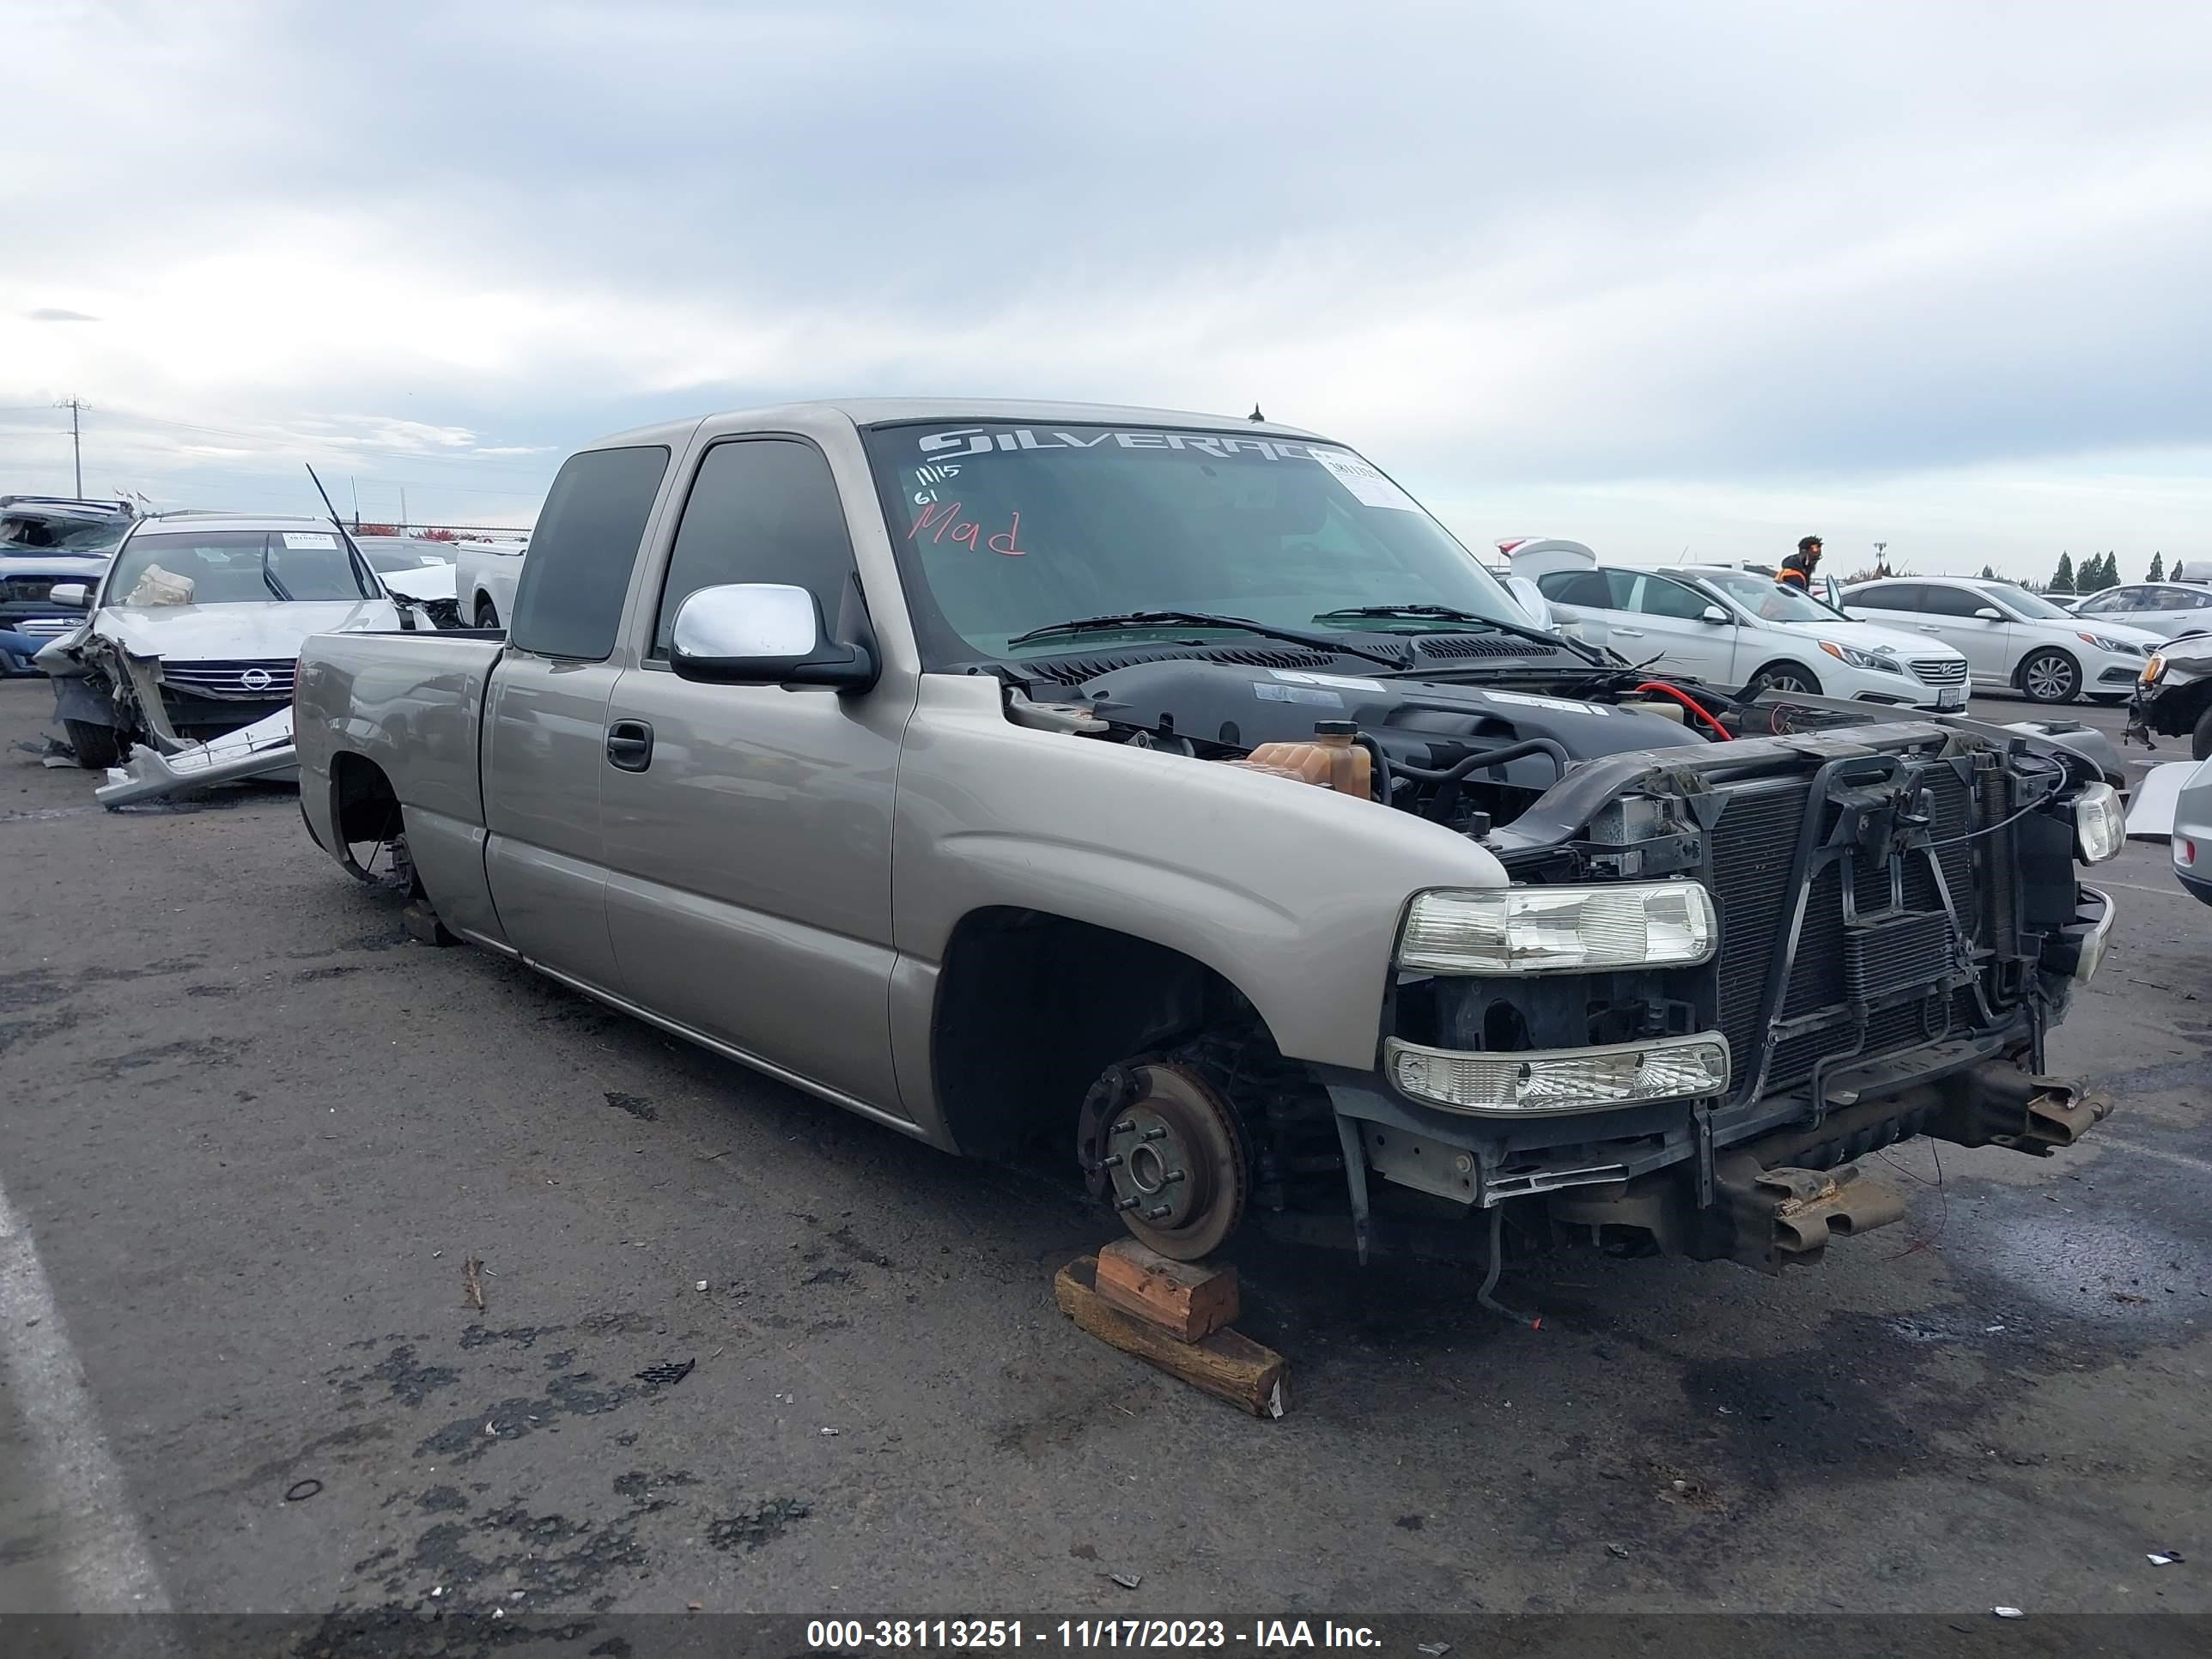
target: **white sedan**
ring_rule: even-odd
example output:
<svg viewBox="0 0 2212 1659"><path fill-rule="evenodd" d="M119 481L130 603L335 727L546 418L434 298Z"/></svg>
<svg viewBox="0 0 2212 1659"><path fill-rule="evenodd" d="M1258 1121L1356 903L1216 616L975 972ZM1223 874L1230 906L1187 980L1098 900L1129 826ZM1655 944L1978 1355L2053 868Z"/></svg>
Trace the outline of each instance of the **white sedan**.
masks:
<svg viewBox="0 0 2212 1659"><path fill-rule="evenodd" d="M1654 659L1654 666L1723 687L1765 688L1924 708L1963 708L1966 696L1967 665L1961 654L1938 643L1851 621L1810 597L1754 572L1720 567L1677 568L1662 571L1597 567L1549 571L1536 584L1559 618L1602 623L1607 644L1632 660Z"/></svg>
<svg viewBox="0 0 2212 1659"><path fill-rule="evenodd" d="M2120 702L2132 692L2150 654L2166 643L2161 635L2116 622L2081 618L2014 583L1996 580L1941 577L1897 577L1853 585L1842 590L1842 602L1851 615L1893 629L1909 629L1963 651L1977 686L2016 690L2038 702L2066 703L2085 694L2101 701Z"/></svg>

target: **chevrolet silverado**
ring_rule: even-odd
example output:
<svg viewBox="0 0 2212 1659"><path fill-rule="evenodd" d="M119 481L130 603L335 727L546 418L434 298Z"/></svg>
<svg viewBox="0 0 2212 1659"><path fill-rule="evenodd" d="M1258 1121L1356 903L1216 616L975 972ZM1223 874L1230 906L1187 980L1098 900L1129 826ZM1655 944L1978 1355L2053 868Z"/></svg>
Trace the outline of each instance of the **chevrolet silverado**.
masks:
<svg viewBox="0 0 2212 1659"><path fill-rule="evenodd" d="M804 405L666 424L605 440L565 462L539 518L507 632L323 635L303 649L295 704L304 817L317 842L356 873L396 861L417 937L484 945L660 1027L945 1150L1002 1158L1049 1148L1138 1238L1176 1257L1201 1257L1246 1221L1367 1249L1468 1240L1496 1267L1507 1211L1518 1241L1565 1234L1774 1269L1900 1212L1853 1160L1915 1135L2041 1154L2069 1144L2111 1109L2108 1097L2044 1073L2046 1036L2101 957L2112 906L2075 873L2120 848L2118 799L2093 757L1966 717L1692 683L1547 631L1396 482L1345 446L1282 425L1139 409L880 400Z"/></svg>

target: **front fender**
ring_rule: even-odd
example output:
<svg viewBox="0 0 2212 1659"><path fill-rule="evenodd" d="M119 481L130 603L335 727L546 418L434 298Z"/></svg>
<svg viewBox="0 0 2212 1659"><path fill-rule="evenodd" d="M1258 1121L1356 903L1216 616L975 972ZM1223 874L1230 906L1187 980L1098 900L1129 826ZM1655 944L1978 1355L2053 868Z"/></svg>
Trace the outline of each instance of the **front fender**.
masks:
<svg viewBox="0 0 2212 1659"><path fill-rule="evenodd" d="M939 963L961 918L984 907L1022 907L1106 927L1176 950L1218 972L1253 1003L1285 1056L1364 1071L1375 1066L1395 936L1407 898L1425 887L1504 885L1498 860L1468 838L1425 820L1325 789L1188 757L1018 726L1004 719L997 683L981 677L925 676L902 758L894 843L894 933L901 957Z"/></svg>

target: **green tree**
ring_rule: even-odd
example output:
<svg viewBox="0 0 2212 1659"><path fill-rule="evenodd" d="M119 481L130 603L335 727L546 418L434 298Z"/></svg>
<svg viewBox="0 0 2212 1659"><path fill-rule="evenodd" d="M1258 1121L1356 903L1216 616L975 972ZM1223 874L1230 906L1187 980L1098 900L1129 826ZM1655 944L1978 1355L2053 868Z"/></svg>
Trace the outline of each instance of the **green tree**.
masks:
<svg viewBox="0 0 2212 1659"><path fill-rule="evenodd" d="M1982 580L1998 580L1996 574L1990 564L1985 563L1981 571L1980 576Z"/></svg>
<svg viewBox="0 0 2212 1659"><path fill-rule="evenodd" d="M2069 552L2062 552L2061 557L2046 591L2054 593L2072 594L2075 590L2075 575Z"/></svg>
<svg viewBox="0 0 2212 1659"><path fill-rule="evenodd" d="M2151 582L2159 582L2166 580L2161 552L2155 550L2147 573L2146 580Z"/></svg>

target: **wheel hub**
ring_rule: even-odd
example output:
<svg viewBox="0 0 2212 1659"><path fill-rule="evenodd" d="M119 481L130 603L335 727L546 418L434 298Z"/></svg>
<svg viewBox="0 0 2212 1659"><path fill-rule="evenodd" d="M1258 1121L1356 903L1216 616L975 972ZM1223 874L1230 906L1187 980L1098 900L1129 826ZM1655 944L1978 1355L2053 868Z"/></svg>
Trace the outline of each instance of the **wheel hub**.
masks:
<svg viewBox="0 0 2212 1659"><path fill-rule="evenodd" d="M1165 1255L1194 1260L1218 1247L1240 1220L1248 1182L1245 1157L1231 1109L1197 1075L1172 1063L1157 1063L1111 1069L1093 1090L1085 1109L1085 1164L1094 1190L1116 1212L1133 1235Z"/></svg>

